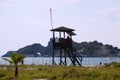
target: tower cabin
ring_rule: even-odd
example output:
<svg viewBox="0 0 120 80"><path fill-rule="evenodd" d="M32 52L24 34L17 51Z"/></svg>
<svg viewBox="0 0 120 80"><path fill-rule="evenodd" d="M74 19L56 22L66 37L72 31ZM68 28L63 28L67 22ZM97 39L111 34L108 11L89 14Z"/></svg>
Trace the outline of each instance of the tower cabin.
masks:
<svg viewBox="0 0 120 80"><path fill-rule="evenodd" d="M76 31L73 29L69 28L63 26L53 29L49 30L53 32L53 50L52 61L52 65L55 65L56 64L55 60L55 56L56 54L55 53L56 49L59 53L59 57L60 61L59 60L59 65L63 65L67 66L67 58L70 58L71 64L72 65L76 66L77 65L81 66L82 64L82 58L76 50L72 43L72 36L77 35L72 31ZM59 33L59 35L56 35L56 33Z"/></svg>

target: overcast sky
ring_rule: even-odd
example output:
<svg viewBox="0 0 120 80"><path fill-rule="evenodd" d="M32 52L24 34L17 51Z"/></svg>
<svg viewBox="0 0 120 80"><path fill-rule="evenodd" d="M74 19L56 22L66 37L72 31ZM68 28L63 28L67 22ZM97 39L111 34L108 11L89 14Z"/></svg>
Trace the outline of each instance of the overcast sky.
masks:
<svg viewBox="0 0 120 80"><path fill-rule="evenodd" d="M47 46L49 40L52 35L53 34L49 31L51 28L50 17L50 13L49 9L52 8L52 9L54 28L61 26L64 26L75 29L75 33L77 34L74 38L73 36L74 41L80 42L87 41L87 42L97 40L98 42L102 42L104 44L108 44L119 47L120 49L120 0L0 0L0 55L2 55L11 50L17 50L27 45L30 45L34 43L40 43L44 46Z"/></svg>

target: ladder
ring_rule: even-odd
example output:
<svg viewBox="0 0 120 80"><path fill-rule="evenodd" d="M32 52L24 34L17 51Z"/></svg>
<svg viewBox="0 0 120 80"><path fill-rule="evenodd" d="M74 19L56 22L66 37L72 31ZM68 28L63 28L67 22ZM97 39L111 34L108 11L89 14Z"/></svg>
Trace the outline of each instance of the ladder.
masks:
<svg viewBox="0 0 120 80"><path fill-rule="evenodd" d="M71 48L67 48L66 52L71 61L74 66L78 65L81 66L82 66L82 59L83 61L82 56L80 56L80 52L79 54L76 49L72 47Z"/></svg>

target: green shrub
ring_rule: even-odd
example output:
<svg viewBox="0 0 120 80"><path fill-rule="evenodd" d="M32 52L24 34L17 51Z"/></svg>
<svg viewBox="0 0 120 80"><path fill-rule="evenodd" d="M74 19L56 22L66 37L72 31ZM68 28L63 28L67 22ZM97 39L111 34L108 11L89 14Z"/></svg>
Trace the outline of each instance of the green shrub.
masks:
<svg viewBox="0 0 120 80"><path fill-rule="evenodd" d="M120 67L120 63L116 62L113 62L110 64L114 67Z"/></svg>
<svg viewBox="0 0 120 80"><path fill-rule="evenodd" d="M0 73L0 78L6 76L2 73Z"/></svg>

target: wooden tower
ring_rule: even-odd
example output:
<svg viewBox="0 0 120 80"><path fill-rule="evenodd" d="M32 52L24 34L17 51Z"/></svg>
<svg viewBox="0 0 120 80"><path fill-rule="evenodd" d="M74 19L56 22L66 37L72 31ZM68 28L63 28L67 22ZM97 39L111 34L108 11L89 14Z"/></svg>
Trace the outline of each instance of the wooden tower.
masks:
<svg viewBox="0 0 120 80"><path fill-rule="evenodd" d="M66 60L67 57L70 58L72 65L76 66L77 65L81 66L82 64L82 58L79 54L78 52L77 54L75 47L74 49L73 45L68 45L66 42L66 33L68 38L68 35L72 40L72 36L77 35L72 31L76 31L73 29L72 29L65 27L62 26L51 30L49 30L53 32L53 50L52 61L52 65L55 65L56 64L55 59L55 52L56 50L59 51L59 56L60 60L59 63L60 61L59 65L63 65L67 66L67 58ZM58 33L60 34L56 36L56 33Z"/></svg>

